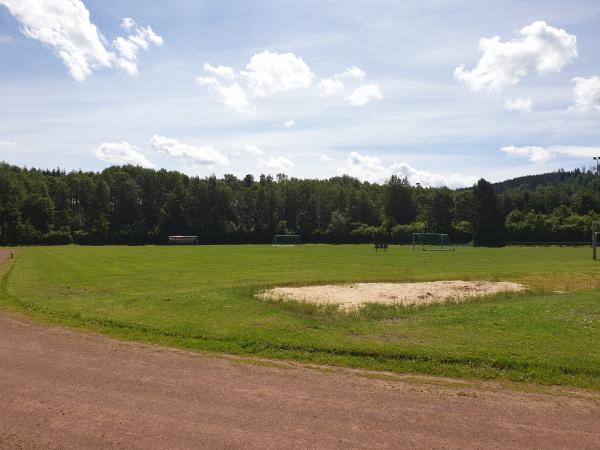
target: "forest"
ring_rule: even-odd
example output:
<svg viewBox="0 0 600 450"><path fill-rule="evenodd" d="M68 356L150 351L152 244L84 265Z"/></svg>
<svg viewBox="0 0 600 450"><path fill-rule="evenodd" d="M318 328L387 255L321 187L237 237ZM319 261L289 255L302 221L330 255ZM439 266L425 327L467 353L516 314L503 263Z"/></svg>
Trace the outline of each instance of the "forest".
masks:
<svg viewBox="0 0 600 450"><path fill-rule="evenodd" d="M300 234L303 242L344 243L384 242L401 244L410 242L413 232L449 233L452 242L486 246L499 246L507 243L544 242L589 242L591 222L600 221L599 178L595 172L586 168L524 177L493 184L481 179L472 187L458 190L413 186L405 179L393 176L382 184L363 182L348 176L325 179L299 179L280 174L276 176L262 175L256 180L251 174L241 179L233 175L193 177L174 171L148 169L135 166L114 166L99 172L27 169L0 163L0 245L101 244L165 244L168 236L175 234L198 235L200 243L270 243L274 234Z"/></svg>

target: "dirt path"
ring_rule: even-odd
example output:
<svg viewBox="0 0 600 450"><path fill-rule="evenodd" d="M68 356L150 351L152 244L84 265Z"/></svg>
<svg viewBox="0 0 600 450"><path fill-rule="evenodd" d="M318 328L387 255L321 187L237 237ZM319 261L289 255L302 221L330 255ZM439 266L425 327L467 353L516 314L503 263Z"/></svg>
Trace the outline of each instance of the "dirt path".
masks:
<svg viewBox="0 0 600 450"><path fill-rule="evenodd" d="M228 357L216 357L148 345L124 342L62 328L37 325L5 313L0 313L0 448L89 449L290 448L583 448L600 448L600 396L580 392L576 395L527 393L504 390L493 384L454 382L429 378L395 381L372 378L382 375L368 372L326 368L306 368L301 365Z"/></svg>
<svg viewBox="0 0 600 450"><path fill-rule="evenodd" d="M7 249L4 249L0 248L0 266L11 257L11 250Z"/></svg>

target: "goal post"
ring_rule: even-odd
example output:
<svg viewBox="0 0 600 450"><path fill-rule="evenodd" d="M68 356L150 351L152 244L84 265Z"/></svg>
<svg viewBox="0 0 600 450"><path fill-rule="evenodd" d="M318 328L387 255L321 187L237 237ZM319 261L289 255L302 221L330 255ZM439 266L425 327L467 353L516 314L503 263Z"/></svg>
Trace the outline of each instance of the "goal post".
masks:
<svg viewBox="0 0 600 450"><path fill-rule="evenodd" d="M300 235L274 235L272 241L272 246L296 246L301 244Z"/></svg>
<svg viewBox="0 0 600 450"><path fill-rule="evenodd" d="M600 222L593 222L592 225L592 256L593 260L597 260L597 250L598 242L600 239Z"/></svg>
<svg viewBox="0 0 600 450"><path fill-rule="evenodd" d="M173 236L168 236L168 244L171 245L197 245L198 243L198 236L191 236L175 235L171 235Z"/></svg>
<svg viewBox="0 0 600 450"><path fill-rule="evenodd" d="M422 251L454 251L455 249L452 245L448 234L440 233L412 233L412 239L413 253L419 246Z"/></svg>

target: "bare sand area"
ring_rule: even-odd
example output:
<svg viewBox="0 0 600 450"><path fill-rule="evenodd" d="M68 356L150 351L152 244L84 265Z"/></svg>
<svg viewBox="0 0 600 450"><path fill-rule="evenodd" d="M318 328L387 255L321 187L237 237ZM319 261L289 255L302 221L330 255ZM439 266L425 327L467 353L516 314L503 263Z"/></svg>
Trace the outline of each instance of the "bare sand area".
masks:
<svg viewBox="0 0 600 450"><path fill-rule="evenodd" d="M407 283L358 283L346 285L330 285L291 287L277 287L259 294L259 298L271 300L297 301L318 304L336 304L343 310L350 311L361 307L368 303L393 304L406 306L431 304L452 301L463 301L472 297L477 297L504 292L517 292L527 289L521 284L511 282L467 281L454 280L452 281L442 281Z"/></svg>

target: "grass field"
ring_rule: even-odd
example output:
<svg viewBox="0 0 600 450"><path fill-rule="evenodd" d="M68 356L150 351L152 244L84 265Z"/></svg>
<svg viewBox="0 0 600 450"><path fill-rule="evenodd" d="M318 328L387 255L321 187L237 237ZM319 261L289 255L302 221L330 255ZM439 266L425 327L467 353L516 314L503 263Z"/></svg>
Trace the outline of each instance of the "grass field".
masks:
<svg viewBox="0 0 600 450"><path fill-rule="evenodd" d="M40 319L99 331L115 336L187 348L264 356L366 368L470 378L500 379L575 386L600 389L600 263L592 262L590 248L562 248L556 247L484 249L461 248L454 252L414 252L408 247L393 247L386 253L377 253L369 246L307 245L293 248L262 246L126 247L35 247L19 249L17 258L1 268L0 307ZM503 294L466 303L407 308L371 305L356 313L344 314L331 307L255 300L254 293L270 286L377 281L445 280L450 279L476 279L520 281L532 289L525 293Z"/></svg>

